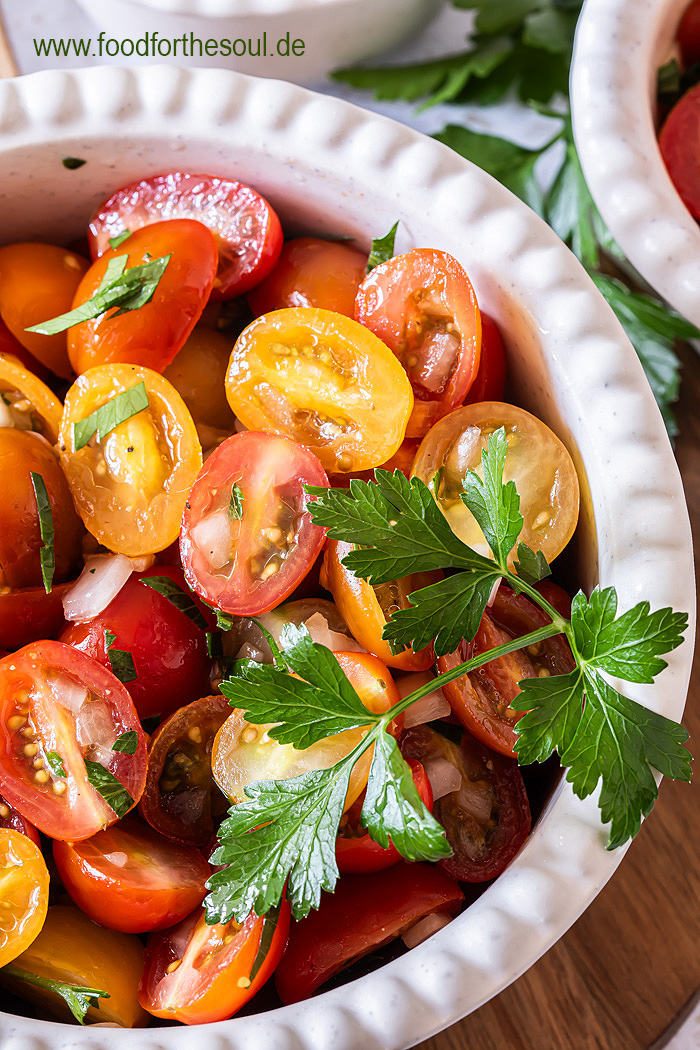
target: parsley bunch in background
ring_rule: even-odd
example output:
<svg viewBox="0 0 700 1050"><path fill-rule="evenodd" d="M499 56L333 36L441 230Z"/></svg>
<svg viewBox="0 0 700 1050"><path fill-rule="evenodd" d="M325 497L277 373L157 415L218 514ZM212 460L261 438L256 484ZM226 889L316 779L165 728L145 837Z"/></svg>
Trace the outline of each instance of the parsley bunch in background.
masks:
<svg viewBox="0 0 700 1050"><path fill-rule="evenodd" d="M487 171L539 213L578 257L621 322L640 359L671 436L677 432L672 407L678 396L680 375L674 340L698 337L700 332L652 293L638 291L641 281L609 233L588 191L574 143L568 104L568 87L575 29L583 0L449 0L454 7L474 12L474 29L469 45L462 51L427 61L402 65L340 70L335 77L353 87L368 90L379 100L417 102L424 108L441 103L469 103L488 106L514 97L552 120L552 137L542 146L533 150L459 124L449 124L433 136ZM536 174L539 160L546 155L554 168L551 182L543 192Z"/></svg>

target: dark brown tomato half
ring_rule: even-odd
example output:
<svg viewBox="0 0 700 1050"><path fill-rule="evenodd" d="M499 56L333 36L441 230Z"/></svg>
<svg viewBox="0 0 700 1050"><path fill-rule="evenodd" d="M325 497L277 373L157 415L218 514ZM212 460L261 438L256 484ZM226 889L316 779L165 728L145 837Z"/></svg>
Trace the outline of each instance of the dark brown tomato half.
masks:
<svg viewBox="0 0 700 1050"><path fill-rule="evenodd" d="M145 820L157 831L171 840L190 845L205 846L212 841L218 822L226 813L229 804L213 780L211 761L212 746L217 731L231 713L231 707L221 694L202 698L178 710L156 729L150 740L146 784L139 809Z"/></svg>
<svg viewBox="0 0 700 1050"><path fill-rule="evenodd" d="M290 439L268 433L247 431L228 438L212 453L194 483L183 514L180 549L184 573L192 589L212 606L234 615L253 616L272 609L289 596L313 566L323 544L326 531L312 523L304 485L328 486L327 476L316 456Z"/></svg>
<svg viewBox="0 0 700 1050"><path fill-rule="evenodd" d="M453 855L439 862L447 872L461 881L476 883L491 880L499 875L516 854L529 834L531 823L530 807L522 776L516 762L492 751L465 731L460 747L425 725L406 730L400 744L404 757L419 760L428 770L438 760L448 761L460 772L462 780L459 788L434 802L433 814L445 829Z"/></svg>

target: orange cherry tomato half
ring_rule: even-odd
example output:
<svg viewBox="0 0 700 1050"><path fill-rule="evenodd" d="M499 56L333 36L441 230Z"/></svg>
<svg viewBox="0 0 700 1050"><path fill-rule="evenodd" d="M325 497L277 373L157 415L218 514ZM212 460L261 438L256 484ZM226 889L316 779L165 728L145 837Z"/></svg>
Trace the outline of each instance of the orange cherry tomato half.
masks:
<svg viewBox="0 0 700 1050"><path fill-rule="evenodd" d="M18 830L0 827L0 931L0 968L11 962L29 946L39 933L45 920L48 906L49 874L41 852L37 844Z"/></svg>
<svg viewBox="0 0 700 1050"><path fill-rule="evenodd" d="M17 243L0 248L0 316L15 337L32 355L53 372L63 378L72 378L73 370L68 354L66 332L48 336L25 330L42 322L67 312L71 309L76 292L89 266L89 261L74 252L51 245L38 243Z"/></svg>
<svg viewBox="0 0 700 1050"><path fill-rule="evenodd" d="M63 884L73 900L87 915L102 926L128 933L144 933L169 927L181 921L200 905L206 893L205 883L211 872L210 867L196 848L176 844L158 835L147 825L131 815L126 819L86 840L75 842L53 841L53 855Z"/></svg>
<svg viewBox="0 0 700 1050"><path fill-rule="evenodd" d="M117 821L118 814L107 799L115 803L122 815L140 799L146 779L146 750L144 734L128 693L116 677L87 656L57 641L40 641L0 660L0 780L5 799L40 830L51 837L73 841L87 838ZM119 737L128 732L135 734L135 752L130 754L112 749Z"/></svg>
<svg viewBox="0 0 700 1050"><path fill-rule="evenodd" d="M463 403L470 404L482 401L503 401L506 381L506 352L500 331L493 319L481 311L482 332L481 351L478 371Z"/></svg>
<svg viewBox="0 0 700 1050"><path fill-rule="evenodd" d="M81 374L93 367L118 362L144 365L160 373L169 365L186 341L203 310L212 288L218 261L218 254L215 239L205 225L190 219L173 219L142 227L116 248L109 248L93 263L78 287L73 303L74 309L92 298L100 286L109 262L119 256L128 256L127 269L167 256L171 257L150 301L137 309L119 314L115 308L68 329L68 352L75 372Z"/></svg>
<svg viewBox="0 0 700 1050"><path fill-rule="evenodd" d="M409 605L408 598L411 592L433 584L443 576L440 572L415 573L403 579L373 586L353 573L343 564L343 560L354 548L354 544L328 539L323 562L324 586L332 593L335 604L351 633L363 647L381 659L387 666L407 671L423 671L432 666L434 659L431 645L415 653L409 646L396 653L382 636L385 624L394 612Z"/></svg>
<svg viewBox="0 0 700 1050"><path fill-rule="evenodd" d="M17 359L23 368L32 373L44 383L50 374L48 369L18 341L0 317L0 355L8 355Z"/></svg>
<svg viewBox="0 0 700 1050"><path fill-rule="evenodd" d="M304 485L327 486L327 477L316 455L285 437L248 431L229 437L212 453L196 479L187 500L182 520L180 550L184 573L191 588L210 604L230 614L253 616L275 607L293 591L312 567L323 545L326 531L312 523Z"/></svg>
<svg viewBox="0 0 700 1050"><path fill-rule="evenodd" d="M659 136L659 146L664 163L675 188L689 212L696 219L700 219L700 180L697 175L700 168L700 83L688 90L671 110L664 123Z"/></svg>
<svg viewBox="0 0 700 1050"><path fill-rule="evenodd" d="M249 186L233 180L193 173L172 172L140 180L120 189L98 208L89 225L90 248L94 258L108 252L109 238L128 230L132 232L165 219L190 219L205 224L214 236L218 250L218 267L211 295L212 299L225 299L241 294L266 277L277 261L282 245L282 229L276 213L265 199Z"/></svg>
<svg viewBox="0 0 700 1050"><path fill-rule="evenodd" d="M172 930L152 936L148 941L143 975L139 987L139 1001L142 1007L155 1016L188 1024L199 1024L226 1019L241 1009L267 981L277 967L287 941L290 919L289 904L283 900L278 908L261 918L252 913L240 925L234 921L224 924L207 925L203 911L197 911Z"/></svg>
<svg viewBox="0 0 700 1050"><path fill-rule="evenodd" d="M355 317L379 337L394 353L405 369L413 389L415 402L407 431L407 437L422 437L435 422L463 401L479 368L481 337L481 318L474 291L467 275L459 263L446 252L422 248L392 258L374 268L363 281L356 298Z"/></svg>
<svg viewBox="0 0 700 1050"><path fill-rule="evenodd" d="M327 472L344 472L368 469L386 461L397 450L403 440L413 401L410 383L394 355L376 336L352 319L333 312L310 308L279 310L260 317L245 329L233 348L226 381L227 397L235 414L247 428L285 435L314 452Z"/></svg>
<svg viewBox="0 0 700 1050"><path fill-rule="evenodd" d="M226 399L225 388L225 379L231 348L231 340L216 330L199 325L194 330L183 347L163 374L179 393L191 414L197 428L198 435L203 448L207 450L234 431L235 418Z"/></svg>
<svg viewBox="0 0 700 1050"><path fill-rule="evenodd" d="M10 418L7 422L22 430L31 430L41 434L53 445L57 442L63 406L51 389L17 358L12 355L0 353L0 391L3 415L9 412Z"/></svg>
<svg viewBox="0 0 700 1050"><path fill-rule="evenodd" d="M354 317L355 295L366 274L367 255L346 244L310 237L300 237L288 241L284 244L279 260L270 275L248 294L248 303L256 316L283 308L302 307L316 307Z"/></svg>
<svg viewBox="0 0 700 1050"><path fill-rule="evenodd" d="M386 462L381 465L381 469L392 472L398 469L410 478L412 466L420 443L417 439L405 439L394 455ZM375 476L374 469L343 474L329 474L329 481L332 487L343 487L348 488L353 478L366 481L374 480Z"/></svg>

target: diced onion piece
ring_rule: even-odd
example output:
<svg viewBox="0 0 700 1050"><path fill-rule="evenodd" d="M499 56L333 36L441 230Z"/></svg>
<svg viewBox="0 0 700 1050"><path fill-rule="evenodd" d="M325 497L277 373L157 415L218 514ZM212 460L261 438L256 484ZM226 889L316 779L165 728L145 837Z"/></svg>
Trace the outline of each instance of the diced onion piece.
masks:
<svg viewBox="0 0 700 1050"><path fill-rule="evenodd" d="M424 766L426 774L430 782L434 802L446 795L459 790L462 784L462 777L460 771L448 760L441 757L427 760Z"/></svg>
<svg viewBox="0 0 700 1050"><path fill-rule="evenodd" d="M236 657L238 659L249 659L258 662L266 662L264 652L252 644L248 641L245 641L237 652Z"/></svg>
<svg viewBox="0 0 700 1050"><path fill-rule="evenodd" d="M52 692L56 698L73 716L77 716L81 708L88 698L88 691L86 687L62 673L48 673L47 680Z"/></svg>
<svg viewBox="0 0 700 1050"><path fill-rule="evenodd" d="M75 622L84 622L95 618L105 609L119 592L130 576L134 567L131 559L122 554L93 556L87 560L83 572L74 585L63 596L64 619Z"/></svg>
<svg viewBox="0 0 700 1050"><path fill-rule="evenodd" d="M304 622L313 641L335 651L366 652L351 635L338 632L331 629L325 616L320 612L315 612Z"/></svg>
<svg viewBox="0 0 700 1050"><path fill-rule="evenodd" d="M502 581L502 577L499 577L494 584L489 595L486 605L490 608L493 605L501 583Z"/></svg>
<svg viewBox="0 0 700 1050"><path fill-rule="evenodd" d="M130 558L134 572L143 572L151 568L155 561L155 555L151 554L144 555Z"/></svg>
<svg viewBox="0 0 700 1050"><path fill-rule="evenodd" d="M477 822L485 824L491 819L493 810L493 800L490 790L484 785L482 790L478 790L478 785L472 781L467 792L461 789L455 800L458 806L472 815Z"/></svg>
<svg viewBox="0 0 700 1050"><path fill-rule="evenodd" d="M191 540L193 545L201 550L206 557L212 570L216 571L231 561L232 553L232 546L231 523L227 511L223 510L216 512L201 520L191 531Z"/></svg>
<svg viewBox="0 0 700 1050"><path fill-rule="evenodd" d="M441 688L437 687L434 691L415 703L405 712L404 721L404 728L408 728L438 719L445 718L451 714L451 708ZM423 672L406 674L397 676L395 682L401 697L404 698L434 679L434 675L427 671Z"/></svg>
<svg viewBox="0 0 700 1050"><path fill-rule="evenodd" d="M452 921L452 917L444 912L440 913L434 912L418 920L414 925L410 927L402 934L402 938L409 950L422 942L447 925Z"/></svg>

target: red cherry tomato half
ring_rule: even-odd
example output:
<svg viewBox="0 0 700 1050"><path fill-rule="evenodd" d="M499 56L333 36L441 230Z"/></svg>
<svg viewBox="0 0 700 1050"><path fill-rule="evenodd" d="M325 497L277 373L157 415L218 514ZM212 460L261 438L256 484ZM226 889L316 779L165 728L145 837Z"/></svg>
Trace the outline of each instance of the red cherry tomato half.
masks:
<svg viewBox="0 0 700 1050"><path fill-rule="evenodd" d="M507 758L492 751L465 731L460 748L425 724L407 730L401 740L401 749L404 757L412 757L426 764L437 759L447 760L460 772L462 779L461 787L434 802L434 815L443 826L454 854L440 863L448 873L461 881L476 883L490 880L500 874L515 855L529 834L531 819L529 804L523 780L516 760Z"/></svg>
<svg viewBox="0 0 700 1050"><path fill-rule="evenodd" d="M307 506L306 484L325 486L329 483L320 462L313 453L285 437L247 431L228 438L210 456L194 484L183 514L180 548L184 572L192 589L214 607L236 615L255 615L275 607L289 595L311 569L324 541L325 531L312 523Z"/></svg>
<svg viewBox="0 0 700 1050"><path fill-rule="evenodd" d="M670 178L688 210L695 219L700 219L700 179L697 174L700 169L700 84L696 84L674 106L666 119L659 136L659 147Z"/></svg>
<svg viewBox="0 0 700 1050"><path fill-rule="evenodd" d="M378 871L391 866L402 860L401 856L392 843L386 850L378 844L360 825L360 815L364 796L361 797L345 815L341 822L338 836L336 840L336 858L339 870L343 874L364 874ZM421 763L411 759L407 761L411 769L415 785L422 800L432 813L433 799L430 782Z"/></svg>
<svg viewBox="0 0 700 1050"><path fill-rule="evenodd" d="M58 641L39 641L0 660L0 780L5 799L40 830L54 838L75 841L87 838L117 821L118 815L106 799L111 798L122 812L136 804L142 794L146 776L146 750L144 734L129 695L117 678L89 657ZM112 749L119 737L128 732L137 734L134 754Z"/></svg>
<svg viewBox="0 0 700 1050"><path fill-rule="evenodd" d="M174 843L158 835L134 816L130 817L86 840L74 843L57 841L53 842L53 854L63 884L75 903L91 918L102 926L128 933L143 933L166 928L182 921L202 902L206 892L205 883L212 871L198 850Z"/></svg>
<svg viewBox="0 0 700 1050"><path fill-rule="evenodd" d="M211 299L225 299L242 294L266 277L275 265L282 247L282 230L278 217L268 202L253 189L237 181L207 175L173 172L144 179L120 189L98 208L90 223L89 236L93 259L108 251L109 239L128 229L132 234L141 227L169 219L193 219L207 226L215 237L218 248L218 268L211 295Z"/></svg>
<svg viewBox="0 0 700 1050"><path fill-rule="evenodd" d="M248 295L248 303L256 316L278 309L296 307L317 307L354 317L355 295L366 274L367 255L348 245L310 237L301 237L287 241L283 247L279 260L271 274Z"/></svg>
<svg viewBox="0 0 700 1050"><path fill-rule="evenodd" d="M463 403L468 404L484 401L503 401L506 378L506 356L504 344L499 330L493 319L481 311L482 333L481 352L478 372Z"/></svg>
<svg viewBox="0 0 700 1050"><path fill-rule="evenodd" d="M43 586L18 589L0 593L0 645L5 649L11 651L18 649L32 642L48 638L57 638L66 625L63 613L62 599L67 590L73 586L73 581L53 586L51 592L47 594Z"/></svg>
<svg viewBox="0 0 700 1050"><path fill-rule="evenodd" d="M40 846L40 837L35 827L30 823L0 795L0 829L11 829L17 831L31 839L38 846Z"/></svg>
<svg viewBox="0 0 700 1050"><path fill-rule="evenodd" d="M292 926L289 943L276 973L275 982L279 996L286 1005L309 997L317 988L350 963L395 937L422 917L436 911L453 914L458 911L464 898L458 883L437 866L419 863L404 863L370 875L349 875L340 880L333 894L324 895L319 909Z"/></svg>
<svg viewBox="0 0 700 1050"><path fill-rule="evenodd" d="M185 590L185 585L181 571L168 566L160 566L132 576L102 613L88 622L71 624L63 633L60 640L84 652L107 668L112 669L107 647L107 631L115 636L110 649L126 651L131 655L137 677L126 684L141 719L167 714L207 693L209 689L210 660L207 653L206 633L164 596L140 581L153 577L166 577Z"/></svg>
<svg viewBox="0 0 700 1050"><path fill-rule="evenodd" d="M146 366L160 373L171 363L190 335L205 306L213 285L218 258L216 243L212 234L202 223L187 219L172 219L139 229L118 247L104 252L91 266L78 287L73 304L74 309L94 296L104 276L109 261L119 256L128 256L127 269L166 256L171 257L150 301L139 308L117 315L116 308L70 328L68 332L68 353L73 367L79 375L95 366L119 362Z"/></svg>
<svg viewBox="0 0 700 1050"><path fill-rule="evenodd" d="M188 1024L200 1024L229 1018L254 996L275 970L286 944L289 929L290 913L288 902L283 901L279 908L262 918L251 913L241 926L236 923L206 925L203 911L197 911L173 929L153 936L148 940L143 974L139 987L139 1002L144 1009L155 1016Z"/></svg>
<svg viewBox="0 0 700 1050"><path fill-rule="evenodd" d="M693 0L684 13L677 31L677 39L681 52L683 62L686 67L700 61L700 0Z"/></svg>
<svg viewBox="0 0 700 1050"><path fill-rule="evenodd" d="M474 291L467 275L459 263L446 252L421 248L392 258L376 267L368 274L358 292L355 307L355 318L377 335L396 355L406 371L414 392L415 402L406 433L406 437L422 437L436 421L462 403L478 371L481 339L481 318Z"/></svg>

